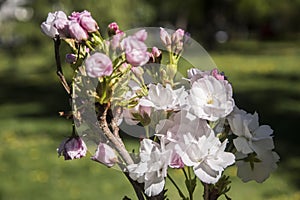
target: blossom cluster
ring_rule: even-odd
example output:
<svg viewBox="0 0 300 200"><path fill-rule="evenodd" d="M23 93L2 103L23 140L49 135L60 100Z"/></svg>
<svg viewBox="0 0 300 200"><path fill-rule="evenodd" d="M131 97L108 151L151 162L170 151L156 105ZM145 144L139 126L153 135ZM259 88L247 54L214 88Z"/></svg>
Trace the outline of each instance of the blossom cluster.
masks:
<svg viewBox="0 0 300 200"><path fill-rule="evenodd" d="M97 149L91 159L110 167L118 164L131 179L143 185L144 193L148 196L156 196L164 190L168 169L192 169L197 178L202 182L208 184L216 184L220 179L225 169L235 164L238 170L236 175L246 182L252 180L262 182L269 177L270 173L276 169L279 156L274 152L273 131L268 125L259 125L258 113L251 114L237 107L234 100L232 85L224 74L217 69L205 70L195 67L187 70L187 76L178 79L180 58L188 42L189 36L184 30L178 29L172 33L163 28L159 29L160 40L165 49L146 45L148 34L146 29L142 29L129 36L119 28L118 24L114 22L108 25L107 32L109 38L104 40L98 31L99 27L88 11L74 12L68 17L62 10L49 14L47 20L41 24L42 32L56 41L60 39L65 40L71 48L72 52L66 56L66 61L72 64L76 73L83 71L82 77L73 79L73 95L76 103L79 99L78 94L86 93L96 100L95 104L98 109L97 122L89 122L91 132L97 131L96 125L100 131L92 134L101 136L97 140ZM140 138L140 147L138 155L131 155L124 147L125 145L118 134L120 122L133 126L143 126L147 133ZM64 155L65 159L75 159L86 155L87 148L82 139L73 133L72 137L63 141L58 151L60 155ZM82 117L88 112L80 106L75 107L73 118L75 124L83 123ZM98 85L96 90L92 92L84 91L87 83L95 79ZM111 111L112 116L107 116L107 111ZM168 58L163 60L163 55ZM152 82L146 81L150 78Z"/></svg>

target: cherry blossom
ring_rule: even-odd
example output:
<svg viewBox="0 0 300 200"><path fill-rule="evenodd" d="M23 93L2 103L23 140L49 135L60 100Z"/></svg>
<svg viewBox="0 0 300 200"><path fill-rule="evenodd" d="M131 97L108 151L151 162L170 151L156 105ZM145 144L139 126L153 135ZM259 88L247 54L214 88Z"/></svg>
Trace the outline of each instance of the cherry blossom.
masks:
<svg viewBox="0 0 300 200"><path fill-rule="evenodd" d="M205 76L193 82L188 99L188 103L190 107L191 112L195 114L197 117L205 119L212 121L215 121L226 116L232 112L234 105L234 100L232 97L232 89L230 84L224 84L224 82L218 80L212 76Z"/></svg>
<svg viewBox="0 0 300 200"><path fill-rule="evenodd" d="M227 140L225 140L222 144L219 140L214 134L212 131L208 136L204 135L197 139L189 133L183 136L183 140L175 146L176 152L180 155L183 162L186 166L192 166L195 174L200 180L206 183L213 184L217 182L221 176L222 171L227 167L231 165L235 162L235 156L231 153L225 151Z"/></svg>
<svg viewBox="0 0 300 200"><path fill-rule="evenodd" d="M187 93L185 92L183 87L175 90L173 90L169 84L165 85L167 86L165 87L159 83L157 85L153 84L149 84L149 91L147 96L140 99L140 105L151 107L152 107L157 110L166 110L177 109L181 106L180 105L184 103L184 100L187 95Z"/></svg>
<svg viewBox="0 0 300 200"><path fill-rule="evenodd" d="M140 160L137 164L133 164L126 166L129 172L129 176L134 180L138 181L140 183L144 183L144 191L147 196L154 196L158 194L163 190L165 183L165 178L167 175L167 169L170 157L170 152L162 150L158 144L149 139L144 139L141 141L140 152Z"/></svg>
<svg viewBox="0 0 300 200"><path fill-rule="evenodd" d="M86 69L88 76L95 78L100 77L107 76L111 74L113 70L112 66L112 62L109 57L102 53L97 52L95 53L86 59L85 63Z"/></svg>
<svg viewBox="0 0 300 200"><path fill-rule="evenodd" d="M229 124L233 133L238 136L233 142L237 150L238 151L244 154L248 154L254 152L259 153L266 150L272 150L274 147L274 145L272 137L273 131L270 126L266 125L259 126L258 117L258 113L251 114L239 109L235 107L233 112L227 117Z"/></svg>
<svg viewBox="0 0 300 200"><path fill-rule="evenodd" d="M62 37L66 35L64 34L59 34L58 28L62 28L61 29L65 26L67 21L68 21L67 18L66 14L62 11L57 11L53 13L48 13L48 17L47 17L46 21L41 24L41 28L43 33L48 36L52 38L53 38L57 35L59 35Z"/></svg>

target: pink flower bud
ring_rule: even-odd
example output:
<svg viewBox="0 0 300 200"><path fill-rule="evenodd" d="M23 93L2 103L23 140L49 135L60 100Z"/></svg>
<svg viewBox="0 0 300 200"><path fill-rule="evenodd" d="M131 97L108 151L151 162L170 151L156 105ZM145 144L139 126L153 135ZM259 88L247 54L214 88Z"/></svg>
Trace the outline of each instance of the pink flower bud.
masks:
<svg viewBox="0 0 300 200"><path fill-rule="evenodd" d="M223 80L221 81L225 80L225 76L223 74L219 73L219 72L216 68L211 71L212 76L213 76L218 80Z"/></svg>
<svg viewBox="0 0 300 200"><path fill-rule="evenodd" d="M171 168L178 168L176 169L180 168L184 168L184 164L180 156L180 155L175 152L174 151L171 157L171 161L169 165Z"/></svg>
<svg viewBox="0 0 300 200"><path fill-rule="evenodd" d="M147 38L147 32L143 29L137 32L133 35L135 37L140 41L144 42Z"/></svg>
<svg viewBox="0 0 300 200"><path fill-rule="evenodd" d="M63 155L65 160L71 160L80 158L85 156L87 151L87 149L86 145L82 139L80 137L76 136L71 136L73 137L68 138L63 141L62 142L57 150L59 155L59 156Z"/></svg>
<svg viewBox="0 0 300 200"><path fill-rule="evenodd" d="M116 162L117 164L118 159L113 149L108 145L104 143L99 143L97 150L95 154L91 159L95 161L99 162L107 166L108 167L112 167Z"/></svg>
<svg viewBox="0 0 300 200"><path fill-rule="evenodd" d="M106 76L108 76L112 74L113 68L112 63L109 57L106 55L102 53L96 52L98 53L95 53L86 59L85 64L87 75L91 77L96 78Z"/></svg>
<svg viewBox="0 0 300 200"><path fill-rule="evenodd" d="M113 22L108 25L108 29L107 32L108 30L108 35L111 36L122 33L124 32L120 30L118 24L115 22Z"/></svg>
<svg viewBox="0 0 300 200"><path fill-rule="evenodd" d="M160 28L160 36L161 40L165 46L166 46L169 51L171 47L171 38L169 34L164 28Z"/></svg>
<svg viewBox="0 0 300 200"><path fill-rule="evenodd" d="M152 50L152 55L155 57L153 58L158 58L161 54L161 52L157 47L153 47Z"/></svg>
<svg viewBox="0 0 300 200"><path fill-rule="evenodd" d="M75 21L71 21L69 24L69 30L71 37L78 41L86 40L88 39L88 35L86 31L81 27L79 23Z"/></svg>
<svg viewBox="0 0 300 200"><path fill-rule="evenodd" d="M123 34L115 34L117 35L113 35L110 42L110 47L111 45L112 50L115 50L120 47L120 43L122 38L123 38Z"/></svg>
<svg viewBox="0 0 300 200"><path fill-rule="evenodd" d="M97 22L92 18L91 13L85 10L82 12L74 12L68 17L72 20L77 21L84 30L88 32L96 32L98 29L99 28Z"/></svg>
<svg viewBox="0 0 300 200"><path fill-rule="evenodd" d="M181 29L177 29L172 35L172 40L175 45L179 43L179 42L183 42L184 34L185 34L184 30Z"/></svg>
<svg viewBox="0 0 300 200"><path fill-rule="evenodd" d="M140 114L143 115L141 116L148 115L150 117L152 111L152 107L139 105L139 109L138 109Z"/></svg>
<svg viewBox="0 0 300 200"><path fill-rule="evenodd" d="M117 23L115 22L113 22L108 25L108 29L115 31L119 30L119 27Z"/></svg>

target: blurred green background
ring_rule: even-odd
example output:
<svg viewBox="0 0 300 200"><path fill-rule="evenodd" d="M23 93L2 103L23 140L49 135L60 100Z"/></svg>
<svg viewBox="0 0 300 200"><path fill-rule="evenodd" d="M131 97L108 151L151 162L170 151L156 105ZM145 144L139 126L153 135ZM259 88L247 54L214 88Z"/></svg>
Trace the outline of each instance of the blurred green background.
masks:
<svg viewBox="0 0 300 200"><path fill-rule="evenodd" d="M298 128L300 121L300 20L300 0L219 0L152 1L140 0L118 0L110 1L88 0L84 1L74 0L0 0L0 200L71 199L120 199L125 195L135 198L131 187L122 173L90 161L89 157L73 161L65 161L61 158L57 158L56 149L62 139L71 134L71 122L58 117L58 111L69 111L68 99L56 76L52 41L40 32L40 25L46 18L49 11L62 10L69 14L74 10L79 11L86 9L90 11L99 24L104 34L108 22L117 21L123 30L144 26L162 26L173 29L183 28L207 50L219 68L225 72L233 85L236 104L249 112L258 111L261 124L270 124L274 130L276 150L281 156L278 170L263 184L252 182L244 184L235 176L236 168L230 168L225 172L232 177L232 188L228 195L234 199L253 200L267 199L278 200L300 200L300 159L299 146L300 132ZM174 187L167 181L169 199L179 199ZM184 177L180 172L171 171L172 176L179 180ZM196 199L201 199L201 187L197 187ZM64 63L64 70L68 72L68 66ZM63 46L62 52L69 50Z"/></svg>

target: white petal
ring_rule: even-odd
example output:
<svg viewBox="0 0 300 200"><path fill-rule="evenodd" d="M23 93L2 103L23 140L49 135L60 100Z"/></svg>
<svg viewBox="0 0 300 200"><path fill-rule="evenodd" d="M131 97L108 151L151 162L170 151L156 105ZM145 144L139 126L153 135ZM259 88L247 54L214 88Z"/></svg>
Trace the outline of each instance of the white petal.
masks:
<svg viewBox="0 0 300 200"><path fill-rule="evenodd" d="M235 148L236 146L237 151L241 152L245 154L251 153L254 151L250 148L249 143L246 139L246 138L243 137L239 137L233 140L233 141Z"/></svg>

